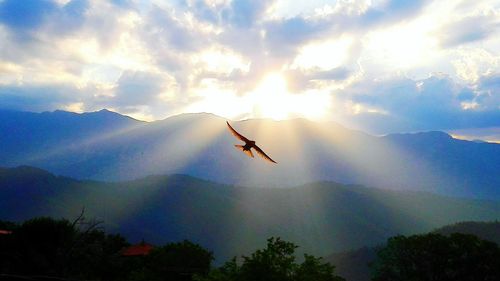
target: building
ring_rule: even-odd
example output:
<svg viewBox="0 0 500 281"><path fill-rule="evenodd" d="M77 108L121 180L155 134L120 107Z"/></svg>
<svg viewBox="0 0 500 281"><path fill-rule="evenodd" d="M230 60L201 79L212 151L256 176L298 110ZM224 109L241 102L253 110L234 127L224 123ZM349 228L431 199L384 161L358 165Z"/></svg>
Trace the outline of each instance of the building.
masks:
<svg viewBox="0 0 500 281"><path fill-rule="evenodd" d="M144 242L144 239L141 243L127 247L122 250L121 255L127 257L141 256L145 256L149 254L154 248L154 246L150 244Z"/></svg>

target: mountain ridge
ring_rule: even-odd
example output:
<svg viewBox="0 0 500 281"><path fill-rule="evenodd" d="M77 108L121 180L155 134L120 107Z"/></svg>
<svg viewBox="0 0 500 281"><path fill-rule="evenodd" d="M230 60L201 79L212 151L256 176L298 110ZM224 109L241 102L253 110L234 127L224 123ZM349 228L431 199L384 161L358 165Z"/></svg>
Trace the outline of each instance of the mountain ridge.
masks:
<svg viewBox="0 0 500 281"><path fill-rule="evenodd" d="M69 113L25 113L0 111L0 131L7 133L0 140L0 166L14 167L20 165L36 166L57 174L74 178L110 181L120 181L139 178L152 174L185 174L222 183L248 186L275 187L292 186L323 180L403 190L420 190L455 196L465 196L477 198L500 198L500 179L494 175L500 168L500 145L457 140L445 133L437 132L391 135L379 137L346 128L334 122L319 123L305 119L274 121L261 119L257 120L233 121L234 126L243 134L253 139L280 164L272 167L267 166L258 159L249 159L234 149L232 145L238 142L228 132L223 118L213 114L201 113L183 114L152 122L142 122L108 111L81 114ZM70 114L73 118L47 118L53 115Z"/></svg>

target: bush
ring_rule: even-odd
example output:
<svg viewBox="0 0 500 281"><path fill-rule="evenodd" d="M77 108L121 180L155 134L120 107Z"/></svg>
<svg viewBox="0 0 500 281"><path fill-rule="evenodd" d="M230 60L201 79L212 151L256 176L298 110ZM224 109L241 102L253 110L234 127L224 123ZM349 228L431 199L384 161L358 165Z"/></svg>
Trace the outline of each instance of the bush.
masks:
<svg viewBox="0 0 500 281"><path fill-rule="evenodd" d="M213 254L200 246L186 240L182 242L165 244L165 246L154 249L149 255L144 258L144 266L138 270L133 272L131 280L157 281L164 280L190 280L195 273L201 276L208 274L213 258Z"/></svg>
<svg viewBox="0 0 500 281"><path fill-rule="evenodd" d="M378 251L376 260L372 266L374 281L408 280L437 280L444 281L461 280L465 281L492 280L500 280L500 250L497 244L477 238L476 236L456 233L449 236L445 236L438 234L431 233L426 235L402 236L397 236L389 239L386 246Z"/></svg>

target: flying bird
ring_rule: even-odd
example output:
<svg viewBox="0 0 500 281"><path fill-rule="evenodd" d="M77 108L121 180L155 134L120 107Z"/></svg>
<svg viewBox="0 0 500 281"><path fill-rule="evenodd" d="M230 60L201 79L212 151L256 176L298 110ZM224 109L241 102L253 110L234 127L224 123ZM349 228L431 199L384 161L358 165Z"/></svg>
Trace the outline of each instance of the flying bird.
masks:
<svg viewBox="0 0 500 281"><path fill-rule="evenodd" d="M255 141L247 139L247 138L240 134L234 129L232 128L230 124L226 121L228 127L230 131L235 137L244 142L245 142L245 145L236 145L234 146L244 152L248 156L253 158L254 156L251 150L253 147L259 156L260 156L266 160L271 162L273 163L277 163L272 159L260 148L255 144Z"/></svg>

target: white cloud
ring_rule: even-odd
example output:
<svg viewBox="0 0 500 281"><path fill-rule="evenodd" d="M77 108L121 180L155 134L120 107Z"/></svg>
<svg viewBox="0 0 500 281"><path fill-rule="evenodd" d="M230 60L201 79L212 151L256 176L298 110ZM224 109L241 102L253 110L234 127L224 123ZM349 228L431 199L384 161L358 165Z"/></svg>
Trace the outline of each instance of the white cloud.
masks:
<svg viewBox="0 0 500 281"><path fill-rule="evenodd" d="M17 0L4 0L0 5L0 97L2 105L18 109L43 110L62 108L77 110L93 110L106 107L147 119L158 119L185 111L207 111L235 118L272 115L257 104L259 86L273 73L286 80L286 90L276 96L286 104L280 116L308 116L306 108L321 107L321 116L349 120L356 125L366 122L365 127L375 126L379 131L473 125L484 126L493 123L500 109L498 70L500 66L499 2L490 0L468 1L451 0L436 1L386 0L382 1L342 0L336 2L316 0L298 2L234 0L144 1L127 1L120 4L116 1L85 0L32 2L22 22L6 13L19 8Z"/></svg>
<svg viewBox="0 0 500 281"><path fill-rule="evenodd" d="M460 47L453 52L457 54L452 63L455 68L456 74L459 78L472 84L476 83L482 76L486 76L492 74L500 68L500 54L494 54L482 48L466 47Z"/></svg>
<svg viewBox="0 0 500 281"><path fill-rule="evenodd" d="M350 56L349 52L353 40L350 38L342 37L335 40L329 40L310 43L302 47L292 63L291 68L300 68L305 69L318 68L322 70L330 70L343 65Z"/></svg>

